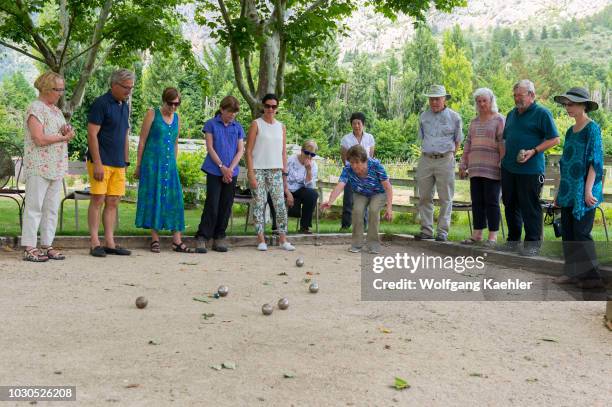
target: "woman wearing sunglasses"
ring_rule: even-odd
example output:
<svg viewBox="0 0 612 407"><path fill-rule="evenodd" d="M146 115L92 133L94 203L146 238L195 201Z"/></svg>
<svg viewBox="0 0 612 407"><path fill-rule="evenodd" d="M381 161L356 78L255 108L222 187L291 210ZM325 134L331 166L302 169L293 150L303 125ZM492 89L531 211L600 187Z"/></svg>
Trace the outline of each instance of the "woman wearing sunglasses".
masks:
<svg viewBox="0 0 612 407"><path fill-rule="evenodd" d="M314 159L319 148L314 140L307 140L302 145L301 153L291 156L288 160L288 171L287 182L293 204L288 211L288 216L300 217L300 233L307 234L312 234L311 228L313 215L318 198L318 193L316 189L318 167ZM276 231L275 213L273 204L270 204L270 210L273 223L272 228ZM285 197L289 200L289 196Z"/></svg>
<svg viewBox="0 0 612 407"><path fill-rule="evenodd" d="M258 250L263 251L267 250L264 233L265 223L265 210L268 192L272 196L273 204L276 212L279 229L279 241L281 248L292 252L296 248L286 240L287 226L287 213L284 196L287 195L287 202L288 206L293 206L293 198L288 188L287 177L286 127L275 118L279 102L277 97L273 94L266 94L262 100L264 111L262 116L252 122L248 131L246 152L247 172L250 187L254 196L254 207L255 225L257 234Z"/></svg>
<svg viewBox="0 0 612 407"><path fill-rule="evenodd" d="M170 87L164 90L162 96L162 107L148 110L143 121L140 136L137 157L137 164L134 175L139 181L137 208L135 225L140 228L151 229L152 241L150 249L155 253L160 253L159 230L165 230L173 231L173 250L178 252L193 253L193 249L187 247L182 241L181 232L185 229L184 222L184 208L182 190L177 167L178 141L180 130L179 117L177 110L180 103L180 95L177 89Z"/></svg>

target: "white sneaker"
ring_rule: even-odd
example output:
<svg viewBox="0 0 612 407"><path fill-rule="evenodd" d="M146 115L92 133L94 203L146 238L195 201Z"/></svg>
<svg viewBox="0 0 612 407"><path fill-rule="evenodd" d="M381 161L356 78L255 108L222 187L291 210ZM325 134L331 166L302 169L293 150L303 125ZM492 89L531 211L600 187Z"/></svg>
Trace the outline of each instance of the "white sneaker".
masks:
<svg viewBox="0 0 612 407"><path fill-rule="evenodd" d="M281 245L280 246L281 248L288 251L294 251L295 249L295 248L292 244L287 241L286 241Z"/></svg>
<svg viewBox="0 0 612 407"><path fill-rule="evenodd" d="M349 247L348 251L352 253L360 253L362 249L360 248L362 247L358 247L352 246L350 247Z"/></svg>
<svg viewBox="0 0 612 407"><path fill-rule="evenodd" d="M268 248L266 243L264 242L262 242L258 244L257 249L257 250L262 251L267 251Z"/></svg>

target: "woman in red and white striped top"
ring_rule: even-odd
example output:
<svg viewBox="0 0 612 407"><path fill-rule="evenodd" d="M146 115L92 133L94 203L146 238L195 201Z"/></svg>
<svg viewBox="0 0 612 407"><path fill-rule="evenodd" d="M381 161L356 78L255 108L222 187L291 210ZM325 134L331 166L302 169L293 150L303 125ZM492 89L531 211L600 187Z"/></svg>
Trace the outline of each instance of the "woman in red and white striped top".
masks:
<svg viewBox="0 0 612 407"><path fill-rule="evenodd" d="M475 106L478 113L477 117L473 119L470 125L460 165L460 174L462 178L469 176L470 180L470 188L474 221L474 230L472 236L466 239L461 243L468 244L477 244L483 242L483 231L488 225L489 233L488 238L485 244L489 246L495 246L501 216L499 203L500 191L500 163L505 153L503 134L505 120L498 112L495 96L489 88L479 88L474 93Z"/></svg>

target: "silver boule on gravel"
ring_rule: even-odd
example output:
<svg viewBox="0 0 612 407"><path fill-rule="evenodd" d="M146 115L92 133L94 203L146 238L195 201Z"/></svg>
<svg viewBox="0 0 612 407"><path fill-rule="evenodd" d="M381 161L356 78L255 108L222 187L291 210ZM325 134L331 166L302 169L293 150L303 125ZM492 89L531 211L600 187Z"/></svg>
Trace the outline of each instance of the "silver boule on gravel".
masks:
<svg viewBox="0 0 612 407"><path fill-rule="evenodd" d="M220 296L223 297L227 296L229 291L229 289L226 285L222 285L220 286L219 286L217 291Z"/></svg>
<svg viewBox="0 0 612 407"><path fill-rule="evenodd" d="M267 303L263 305L261 310L264 315L268 315L272 314L273 310L273 306Z"/></svg>
<svg viewBox="0 0 612 407"><path fill-rule="evenodd" d="M296 266L298 267L302 267L304 264L304 259L301 257L299 257L296 261Z"/></svg>
<svg viewBox="0 0 612 407"><path fill-rule="evenodd" d="M310 284L309 289L310 293L317 293L319 289L319 287L318 283L314 282Z"/></svg>
<svg viewBox="0 0 612 407"><path fill-rule="evenodd" d="M282 310L286 310L289 306L289 302L288 298L284 297L278 300L278 308Z"/></svg>
<svg viewBox="0 0 612 407"><path fill-rule="evenodd" d="M143 296L141 296L137 298L135 302L137 308L142 309L146 307L148 303L148 300Z"/></svg>

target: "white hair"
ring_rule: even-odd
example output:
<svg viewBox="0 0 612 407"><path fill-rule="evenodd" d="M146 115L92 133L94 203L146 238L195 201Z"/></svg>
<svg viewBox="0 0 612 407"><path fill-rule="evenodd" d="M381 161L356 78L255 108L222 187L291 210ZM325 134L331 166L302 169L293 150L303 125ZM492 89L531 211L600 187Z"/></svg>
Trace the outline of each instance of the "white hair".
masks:
<svg viewBox="0 0 612 407"><path fill-rule="evenodd" d="M527 79L523 79L519 81L513 86L513 90L516 90L517 88L521 88L526 90L532 94L533 95L535 95L535 86L533 82Z"/></svg>
<svg viewBox="0 0 612 407"><path fill-rule="evenodd" d="M114 71L111 75L110 79L110 83L111 87L114 84L126 81L127 80L135 81L136 77L134 73L127 69L122 69L124 68Z"/></svg>
<svg viewBox="0 0 612 407"><path fill-rule="evenodd" d="M498 107L496 102L496 98L492 90L488 88L482 87L484 88L479 88L474 92L473 96L475 103L475 108L477 112L478 110L478 106L476 102L476 98L483 96L488 97L491 103L491 111L497 113L498 111Z"/></svg>

